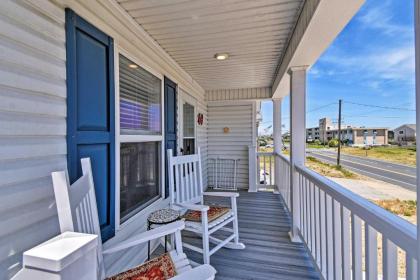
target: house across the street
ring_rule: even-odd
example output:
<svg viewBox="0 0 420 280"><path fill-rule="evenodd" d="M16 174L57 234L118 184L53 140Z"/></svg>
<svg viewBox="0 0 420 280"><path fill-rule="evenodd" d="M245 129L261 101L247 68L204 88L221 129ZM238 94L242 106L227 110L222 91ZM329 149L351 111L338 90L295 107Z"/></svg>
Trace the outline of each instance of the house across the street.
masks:
<svg viewBox="0 0 420 280"><path fill-rule="evenodd" d="M407 145L416 141L416 125L414 124L404 124L394 129L394 142L400 145Z"/></svg>

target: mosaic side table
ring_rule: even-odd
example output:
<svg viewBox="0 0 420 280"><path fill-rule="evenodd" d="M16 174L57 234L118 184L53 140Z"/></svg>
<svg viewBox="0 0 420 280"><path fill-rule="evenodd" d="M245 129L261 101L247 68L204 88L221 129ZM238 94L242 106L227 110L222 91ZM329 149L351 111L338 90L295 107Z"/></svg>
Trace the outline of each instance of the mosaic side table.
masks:
<svg viewBox="0 0 420 280"><path fill-rule="evenodd" d="M166 208L162 209L160 209L151 213L148 217L147 220L148 224L147 226L147 230L149 230L155 225L160 226L158 225L163 225L171 223L180 219L180 217L181 217L179 212L172 209ZM150 240L148 243L148 260L150 260ZM165 236L165 254L167 251L167 236Z"/></svg>

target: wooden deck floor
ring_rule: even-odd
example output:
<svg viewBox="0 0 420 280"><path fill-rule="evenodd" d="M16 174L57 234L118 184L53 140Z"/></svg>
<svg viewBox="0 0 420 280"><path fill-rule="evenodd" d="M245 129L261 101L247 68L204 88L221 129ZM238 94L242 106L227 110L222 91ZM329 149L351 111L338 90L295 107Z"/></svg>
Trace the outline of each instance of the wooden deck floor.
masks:
<svg viewBox="0 0 420 280"><path fill-rule="evenodd" d="M309 256L302 244L296 244L291 242L288 236L288 232L290 228L290 220L279 196L268 192L260 192L256 193L240 192L240 196L238 202L238 207L240 234L240 241L246 245L246 249L242 250L234 250L222 248L211 257L211 263L218 271L216 279L220 280L247 279L254 279L258 280L269 279L320 279L318 274L309 258ZM184 241L201 244L201 239L189 233L185 233L183 237ZM202 263L201 255L191 251L186 250L187 255L194 261ZM228 201L213 198L206 203L228 204Z"/></svg>

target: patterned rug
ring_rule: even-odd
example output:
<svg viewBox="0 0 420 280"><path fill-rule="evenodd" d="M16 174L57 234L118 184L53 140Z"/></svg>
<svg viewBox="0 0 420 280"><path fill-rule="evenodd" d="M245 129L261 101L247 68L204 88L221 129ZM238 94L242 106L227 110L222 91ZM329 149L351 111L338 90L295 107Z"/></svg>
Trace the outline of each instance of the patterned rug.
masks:
<svg viewBox="0 0 420 280"><path fill-rule="evenodd" d="M137 267L109 278L106 280L164 280L169 279L176 276L176 270L169 253L163 255L153 259Z"/></svg>
<svg viewBox="0 0 420 280"><path fill-rule="evenodd" d="M208 222L211 222L229 212L231 208L226 207L216 206L209 206L209 209L207 213L208 217ZM183 215L183 218L188 221L199 222L201 222L201 211L197 211L189 210Z"/></svg>

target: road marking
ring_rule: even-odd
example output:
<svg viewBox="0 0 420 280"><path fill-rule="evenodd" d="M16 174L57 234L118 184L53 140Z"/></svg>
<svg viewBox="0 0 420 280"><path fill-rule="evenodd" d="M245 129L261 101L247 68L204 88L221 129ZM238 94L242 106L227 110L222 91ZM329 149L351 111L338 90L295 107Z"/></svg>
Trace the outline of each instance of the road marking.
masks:
<svg viewBox="0 0 420 280"><path fill-rule="evenodd" d="M413 184L406 182L395 179L381 175L364 170L353 167L347 167L345 168L356 170L363 173L367 173L380 177L393 181L400 183L406 184L414 187L418 187L414 184Z"/></svg>
<svg viewBox="0 0 420 280"><path fill-rule="evenodd" d="M370 165L363 164L358 162L356 162L346 159L342 159L342 161L346 161L351 163L360 165L376 169L388 172L413 178L415 179L417 177L407 174L398 172L390 170L377 167ZM333 157L317 153L311 153L321 156L327 157L333 159L335 159L335 157Z"/></svg>

